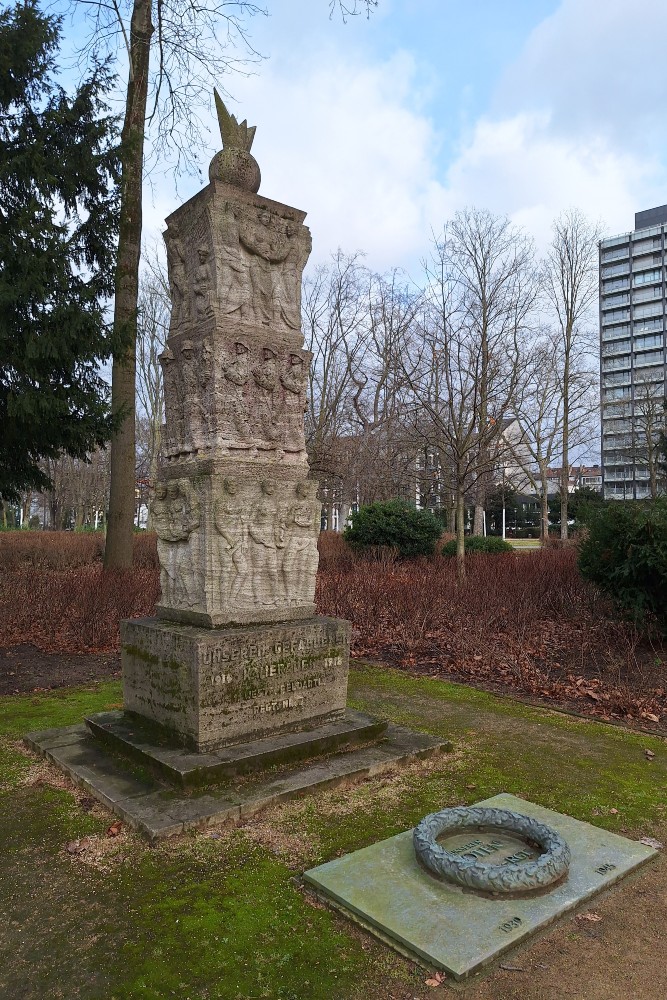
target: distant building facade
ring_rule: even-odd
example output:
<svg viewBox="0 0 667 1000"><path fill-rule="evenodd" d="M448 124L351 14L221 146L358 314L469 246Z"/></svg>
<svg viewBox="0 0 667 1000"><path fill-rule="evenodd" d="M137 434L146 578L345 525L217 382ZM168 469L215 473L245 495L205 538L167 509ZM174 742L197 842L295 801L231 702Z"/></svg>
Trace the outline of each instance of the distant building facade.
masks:
<svg viewBox="0 0 667 1000"><path fill-rule="evenodd" d="M642 499L665 489L664 481L660 482L659 457L655 446L664 422L665 377L667 373L665 351L665 262L667 227L667 209L667 205L636 213L634 231L600 241L599 251L600 287L601 446L602 464L602 485L605 498Z"/></svg>

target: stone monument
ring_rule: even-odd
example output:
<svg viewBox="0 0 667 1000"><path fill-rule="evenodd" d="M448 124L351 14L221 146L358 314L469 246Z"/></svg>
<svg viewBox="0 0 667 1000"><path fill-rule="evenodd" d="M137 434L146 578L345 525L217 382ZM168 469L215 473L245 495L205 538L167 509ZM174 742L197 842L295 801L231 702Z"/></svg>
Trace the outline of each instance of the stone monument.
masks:
<svg viewBox="0 0 667 1000"><path fill-rule="evenodd" d="M171 728L196 750L208 750L262 735L335 720L345 712L350 625L342 621L314 617L320 511L316 483L309 479L303 422L311 354L304 350L300 316L301 276L312 246L304 212L258 195L260 170L250 151L256 129L230 115L216 92L215 98L224 149L209 164L210 184L167 218L166 243L172 310L167 346L161 357L165 397L164 460L152 498L152 518L158 538L161 591L156 620L128 621L122 627L125 708Z"/></svg>
<svg viewBox="0 0 667 1000"><path fill-rule="evenodd" d="M152 516L157 536L161 591L156 617L121 622L124 709L90 715L82 725L28 734L25 740L131 825L153 839L216 822L235 822L277 800L371 775L452 747L448 742L346 709L350 623L314 614L320 516L316 483L309 479L303 422L311 354L304 350L300 319L301 276L312 246L304 212L258 195L261 172L250 151L255 130L231 116L215 93L224 148L210 162L210 183L168 218L165 236L172 307L168 342L161 357L165 398L164 458L152 498ZM139 775L128 763L129 757L143 764Z"/></svg>

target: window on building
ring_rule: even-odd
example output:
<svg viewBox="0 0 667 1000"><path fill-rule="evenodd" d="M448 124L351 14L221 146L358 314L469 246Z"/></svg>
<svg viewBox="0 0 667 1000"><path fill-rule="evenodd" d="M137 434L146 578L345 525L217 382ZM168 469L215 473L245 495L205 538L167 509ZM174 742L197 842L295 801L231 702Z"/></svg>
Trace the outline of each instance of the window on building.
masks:
<svg viewBox="0 0 667 1000"><path fill-rule="evenodd" d="M614 400L629 399L631 395L631 389L628 387L624 387L620 388L611 388L603 389L602 396L603 400Z"/></svg>
<svg viewBox="0 0 667 1000"><path fill-rule="evenodd" d="M638 337L633 340L633 349L636 351L642 351L653 348L663 346L664 338L663 333Z"/></svg>
<svg viewBox="0 0 667 1000"><path fill-rule="evenodd" d="M631 380L631 374L629 370L618 373L603 374L602 381L603 386L614 386L626 384L629 384Z"/></svg>
<svg viewBox="0 0 667 1000"><path fill-rule="evenodd" d="M606 310L630 303L630 294L626 292L626 293L615 294L604 298L602 304L602 309Z"/></svg>
<svg viewBox="0 0 667 1000"><path fill-rule="evenodd" d="M627 354L619 357L603 358L602 363L602 371L604 372L620 370L631 367L631 355Z"/></svg>
<svg viewBox="0 0 667 1000"><path fill-rule="evenodd" d="M621 278L617 278L603 282L602 289L604 295L620 289L628 289L630 281L629 277L623 277Z"/></svg>
<svg viewBox="0 0 667 1000"><path fill-rule="evenodd" d="M630 314L629 309L625 308L626 309L613 309L603 313L603 325L621 322L630 319Z"/></svg>
<svg viewBox="0 0 667 1000"><path fill-rule="evenodd" d="M655 350L637 355L635 359L635 364L637 367L657 364L662 364L663 360L663 350Z"/></svg>
<svg viewBox="0 0 667 1000"><path fill-rule="evenodd" d="M656 330L663 330L663 320L661 316L656 318L640 320L633 323L633 333L636 335L640 333Z"/></svg>
<svg viewBox="0 0 667 1000"><path fill-rule="evenodd" d="M603 278L609 277L621 274L627 274L630 269L629 261L624 263L605 265L602 269L602 274Z"/></svg>
<svg viewBox="0 0 667 1000"><path fill-rule="evenodd" d="M634 318L640 318L648 316L655 316L663 314L663 305L662 300L651 304L635 306L634 309Z"/></svg>

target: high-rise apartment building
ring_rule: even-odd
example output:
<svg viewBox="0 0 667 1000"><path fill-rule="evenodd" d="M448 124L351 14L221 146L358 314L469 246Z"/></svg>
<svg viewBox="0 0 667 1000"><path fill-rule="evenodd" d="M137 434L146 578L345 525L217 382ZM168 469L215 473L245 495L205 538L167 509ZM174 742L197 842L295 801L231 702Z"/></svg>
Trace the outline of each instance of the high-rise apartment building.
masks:
<svg viewBox="0 0 667 1000"><path fill-rule="evenodd" d="M632 232L600 241L601 435L603 488L605 498L641 499L664 490L656 446L664 421L666 362L665 305L667 300L665 281L667 210L667 205L635 214L635 228Z"/></svg>

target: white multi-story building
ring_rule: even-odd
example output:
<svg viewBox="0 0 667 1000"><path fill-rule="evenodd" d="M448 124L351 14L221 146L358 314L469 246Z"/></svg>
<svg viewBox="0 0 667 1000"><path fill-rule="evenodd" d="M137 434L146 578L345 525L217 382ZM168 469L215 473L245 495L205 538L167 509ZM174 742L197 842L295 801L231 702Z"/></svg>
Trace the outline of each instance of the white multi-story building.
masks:
<svg viewBox="0 0 667 1000"><path fill-rule="evenodd" d="M664 493L664 481L660 482L659 457L656 446L664 421L666 363L665 306L665 259L667 224L667 205L636 213L634 231L600 241L601 445L604 498L643 499L658 491Z"/></svg>

